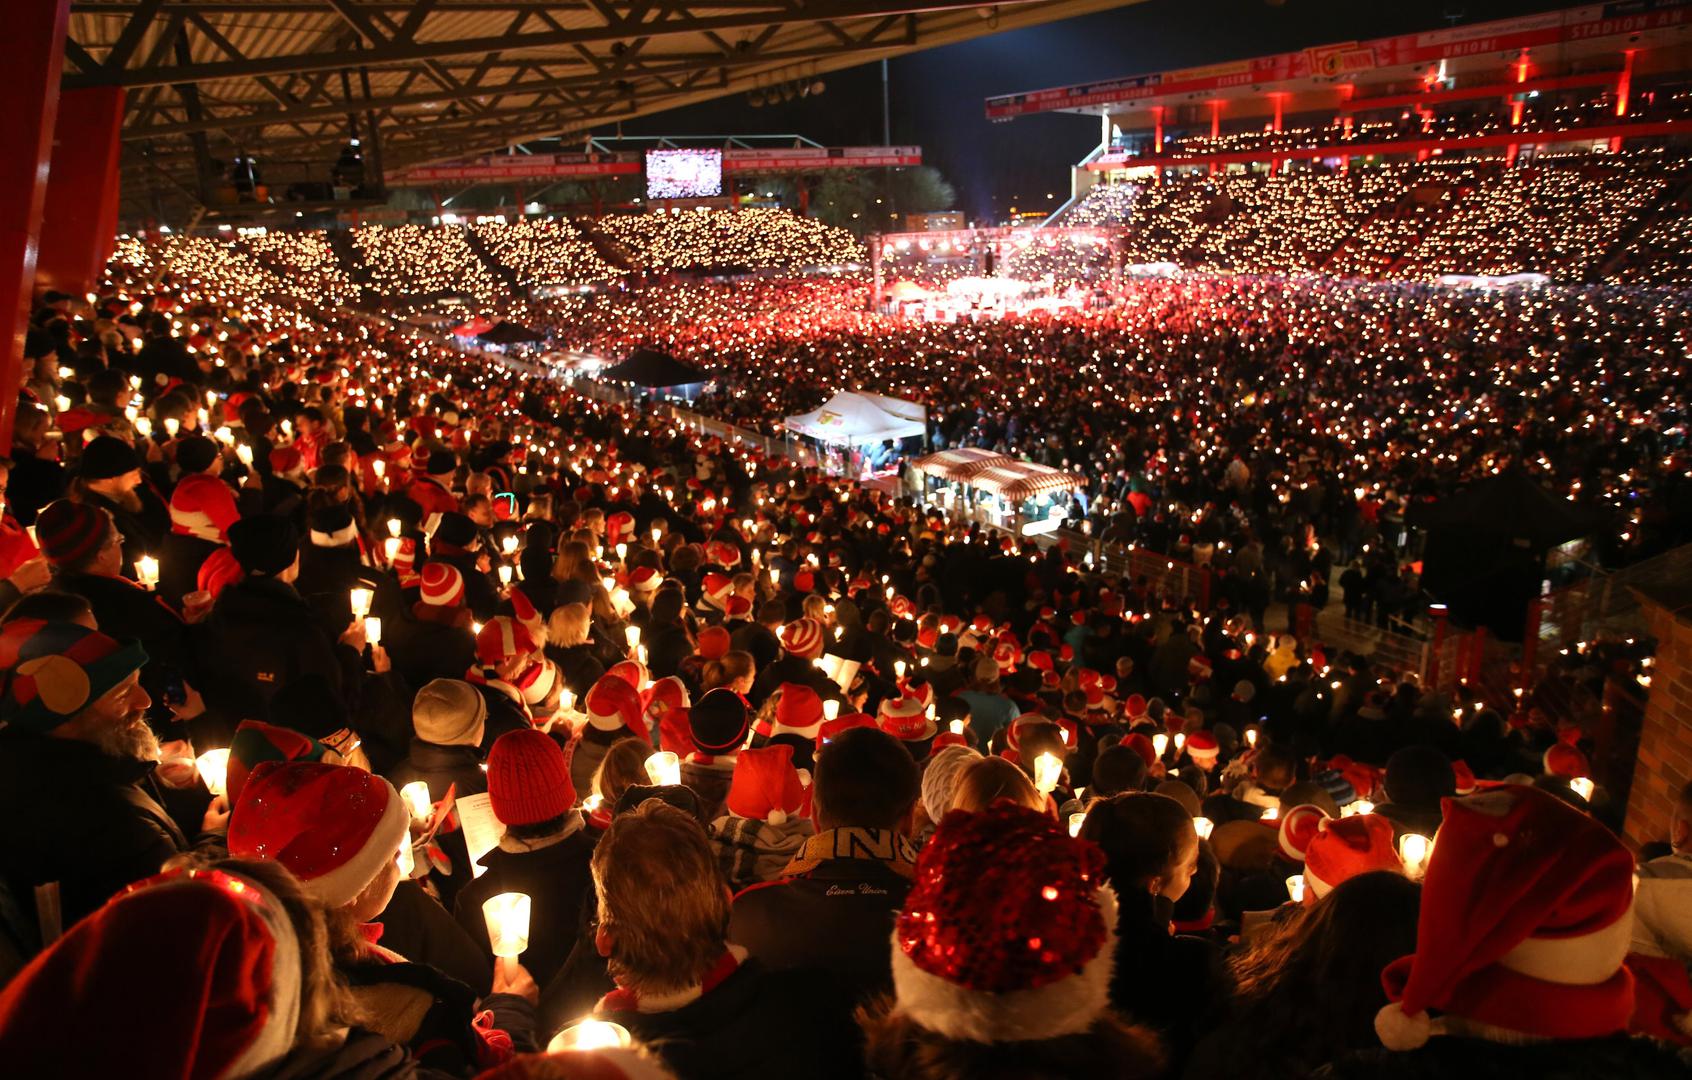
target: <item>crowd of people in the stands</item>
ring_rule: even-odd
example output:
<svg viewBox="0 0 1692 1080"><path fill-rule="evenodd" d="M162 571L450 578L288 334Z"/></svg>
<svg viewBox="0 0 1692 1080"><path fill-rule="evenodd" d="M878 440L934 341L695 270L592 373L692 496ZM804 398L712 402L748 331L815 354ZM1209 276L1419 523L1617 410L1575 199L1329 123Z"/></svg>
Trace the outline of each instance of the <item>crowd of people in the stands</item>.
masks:
<svg viewBox="0 0 1692 1080"><path fill-rule="evenodd" d="M387 322L235 295L235 271L143 279L117 264L93 299L48 295L26 341L0 545L0 1059L19 1075L253 1077L1367 1077L1684 1075L1692 1009L1692 790L1657 847L1636 857L1616 836L1621 810L1589 732L1524 699L1482 702L1271 623L1263 583L1284 571L1320 587L1334 557L1372 546L1386 574L1401 507L1516 463L1665 543L1685 481L1681 309L1670 299L1538 292L1482 301L1439 292L1242 280L1147 284L1111 310L1070 320L917 330L849 315L850 281L645 294L671 345L716 355L725 388L703 405L753 419L805 389L925 375L945 445L978 442L1091 465L1101 525L1163 549L1207 545L1228 578L1200 597L1097 571L1078 553L993 531L682 428L664 411L608 401ZM1647 641L1601 640L1551 664L1550 678L1597 692L1650 664ZM746 297L787 304L787 326L743 309ZM739 322L688 323L699 296ZM806 320L873 323L866 340ZM587 311L599 335L643 332Z"/></svg>

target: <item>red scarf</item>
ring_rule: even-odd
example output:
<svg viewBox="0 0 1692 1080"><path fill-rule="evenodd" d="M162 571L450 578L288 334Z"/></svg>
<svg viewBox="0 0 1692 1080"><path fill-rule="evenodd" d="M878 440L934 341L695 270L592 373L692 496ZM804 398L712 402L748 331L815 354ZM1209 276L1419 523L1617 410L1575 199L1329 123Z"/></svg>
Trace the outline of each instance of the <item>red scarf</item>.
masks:
<svg viewBox="0 0 1692 1080"><path fill-rule="evenodd" d="M726 950L705 974L698 987L699 993L688 999L688 1003L706 995L733 975L740 965L740 959L732 952ZM603 996L595 1007L595 1013L628 1012L639 1012L641 999L640 991L627 988L619 988Z"/></svg>

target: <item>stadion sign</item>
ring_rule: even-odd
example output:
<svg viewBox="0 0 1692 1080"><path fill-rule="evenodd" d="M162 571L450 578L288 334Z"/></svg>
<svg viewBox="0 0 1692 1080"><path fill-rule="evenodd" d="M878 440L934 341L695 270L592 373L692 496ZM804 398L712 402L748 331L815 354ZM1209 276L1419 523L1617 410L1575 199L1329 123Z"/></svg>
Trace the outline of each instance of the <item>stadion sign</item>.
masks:
<svg viewBox="0 0 1692 1080"><path fill-rule="evenodd" d="M641 175L643 165L640 153L558 153L529 155L500 155L469 162L420 166L388 179L391 186L416 186L437 183L492 183L537 180L593 179ZM859 147L797 147L723 150L724 173L762 173L921 166L922 152L919 146L863 146Z"/></svg>

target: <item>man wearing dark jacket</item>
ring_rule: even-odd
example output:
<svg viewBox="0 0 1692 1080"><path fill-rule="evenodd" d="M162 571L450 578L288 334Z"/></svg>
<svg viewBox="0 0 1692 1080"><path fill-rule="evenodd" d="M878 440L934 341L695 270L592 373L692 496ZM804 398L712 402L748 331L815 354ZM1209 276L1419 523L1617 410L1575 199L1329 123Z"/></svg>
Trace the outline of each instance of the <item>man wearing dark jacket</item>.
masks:
<svg viewBox="0 0 1692 1080"><path fill-rule="evenodd" d="M362 669L363 626L355 623L336 640L330 636L292 585L298 574L300 538L291 520L273 515L259 515L238 521L228 529L232 553L248 576L222 590L210 616L201 626L199 658L206 684L202 691L208 708L238 718L269 719L271 701L280 689L308 673L318 673L339 693L350 709L355 708Z"/></svg>
<svg viewBox="0 0 1692 1080"><path fill-rule="evenodd" d="M616 816L594 851L592 866L599 914L595 943L617 987L598 1002L594 1015L620 1024L654 1052L675 1075L693 1078L822 1078L862 1076L862 1065L847 995L835 979L798 971L772 972L723 934L729 913L727 895L706 833L695 818L655 798ZM887 965L889 932L884 929L879 951Z"/></svg>
<svg viewBox="0 0 1692 1080"><path fill-rule="evenodd" d="M110 513L123 538L123 574L133 576L135 562L143 556L159 552L169 523L168 509L160 498L143 482L142 461L130 445L113 436L101 435L92 440L84 450L78 467L76 497L80 501Z"/></svg>
<svg viewBox="0 0 1692 1080"><path fill-rule="evenodd" d="M895 916L911 887L915 850L901 830L920 789L918 767L898 740L876 729L855 727L835 737L817 752L812 812L817 830L779 878L747 888L734 898L729 936L767 966L778 969L815 968L830 971L858 999L891 990L890 956L887 946Z"/></svg>
<svg viewBox="0 0 1692 1080"><path fill-rule="evenodd" d="M574 805L575 792L565 754L555 741L537 730L511 732L496 740L488 761L488 790L494 815L506 827L497 847L480 859L487 872L460 890L453 909L460 924L479 945L490 948L483 903L499 893L518 892L531 897L530 939L521 961L541 986L547 984L564 964L577 940L584 906L592 902L591 860L595 835Z"/></svg>
<svg viewBox="0 0 1692 1080"><path fill-rule="evenodd" d="M145 720L150 701L138 678L148 657L137 642L122 642L75 624L20 619L0 630L0 659L8 668L5 694L0 699L0 873L13 897L28 905L37 886L56 883L65 928L98 907L124 886L157 872L166 860L189 849L191 844L162 805L153 776L160 748ZM206 813L202 828L221 833L227 818L226 804L218 799Z"/></svg>

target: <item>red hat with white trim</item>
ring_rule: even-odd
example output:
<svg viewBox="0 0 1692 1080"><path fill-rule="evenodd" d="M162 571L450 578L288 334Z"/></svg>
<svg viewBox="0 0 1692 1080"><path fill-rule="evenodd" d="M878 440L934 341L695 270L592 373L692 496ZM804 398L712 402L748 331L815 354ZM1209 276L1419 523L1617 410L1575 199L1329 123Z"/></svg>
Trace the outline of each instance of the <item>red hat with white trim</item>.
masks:
<svg viewBox="0 0 1692 1080"><path fill-rule="evenodd" d="M299 945L289 914L278 899L254 881L223 870L175 869L132 885L80 921L18 974L0 995L0 1043L9 1076L114 1076L138 1074L188 1078L243 1077L268 1072L293 1049L300 1018L302 976ZM108 1019L100 1037L90 1037L85 1018L96 1015ZM146 987L139 993L135 976L145 970Z"/></svg>
<svg viewBox="0 0 1692 1080"><path fill-rule="evenodd" d="M252 770L230 819L227 838L230 855L274 860L289 868L307 893L333 910L354 900L397 854L409 831L409 815L402 799L387 780L351 766L321 763L265 761Z"/></svg>
<svg viewBox="0 0 1692 1080"><path fill-rule="evenodd" d="M705 555L708 562L726 569L732 569L739 564L741 558L739 548L733 544L723 541L712 541L705 545Z"/></svg>
<svg viewBox="0 0 1692 1080"><path fill-rule="evenodd" d="M1557 742L1545 751L1542 759L1546 774L1566 778L1591 776L1591 767L1588 758L1576 745L1581 735L1579 728L1569 727L1560 730L1557 734Z"/></svg>
<svg viewBox="0 0 1692 1080"><path fill-rule="evenodd" d="M649 680L649 673L645 666L637 660L625 660L617 663L607 670L606 674L618 677L637 690L642 689Z"/></svg>
<svg viewBox="0 0 1692 1080"><path fill-rule="evenodd" d="M919 742L933 738L937 728L936 722L928 717L923 703L914 696L883 699L878 712L879 726L885 732L903 741Z"/></svg>
<svg viewBox="0 0 1692 1080"><path fill-rule="evenodd" d="M628 586L631 592L649 592L657 589L664 579L660 572L649 566L642 566L634 569L628 576Z"/></svg>
<svg viewBox="0 0 1692 1080"><path fill-rule="evenodd" d="M228 526L240 518L234 495L228 484L217 477L202 473L193 473L182 478L171 496L169 510L173 533L221 543L226 542Z"/></svg>
<svg viewBox="0 0 1692 1080"><path fill-rule="evenodd" d="M647 733L642 718L644 710L639 692L624 678L616 674L608 673L599 679L589 691L582 704L590 726L597 730L612 731L625 728L639 735Z"/></svg>
<svg viewBox="0 0 1692 1080"><path fill-rule="evenodd" d="M465 588L462 573L456 568L446 563L432 562L424 566L421 575L420 596L424 603L434 606L450 607L462 604Z"/></svg>
<svg viewBox="0 0 1692 1080"><path fill-rule="evenodd" d="M1021 657L1021 651L1015 642L1001 639L993 651L993 658L1002 674L1014 672Z"/></svg>
<svg viewBox="0 0 1692 1080"><path fill-rule="evenodd" d="M893 931L892 971L897 1011L922 1027L950 1040L987 1044L1032 1042L1088 1031L1108 1007L1117 911L1114 895L1105 880L1104 854L1091 842L1073 838L1050 816L1005 802L976 813L948 813L916 863L914 883Z"/></svg>
<svg viewBox="0 0 1692 1080"><path fill-rule="evenodd" d="M1625 846L1601 824L1545 791L1522 785L1506 785L1465 799L1442 799L1443 820L1424 875L1416 952L1389 965L1381 977L1391 1003L1376 1016L1376 1032L1388 1049L1409 1050L1452 1030L1451 1017L1532 1039L1591 1039L1626 1032L1634 1007L1633 979L1624 967L1632 930L1633 860ZM1429 1009L1444 1015L1430 1020Z"/></svg>
<svg viewBox="0 0 1692 1080"><path fill-rule="evenodd" d="M1219 745L1214 735L1202 729L1188 734L1183 748L1188 756L1200 762L1214 761L1219 755Z"/></svg>
<svg viewBox="0 0 1692 1080"><path fill-rule="evenodd" d="M477 636L476 643L478 661L485 667L494 667L513 657L531 655L538 650L534 640L522 623L510 616L496 616L488 621Z"/></svg>
<svg viewBox="0 0 1692 1080"><path fill-rule="evenodd" d="M605 520L607 546L613 547L620 542L626 542L632 537L636 524L636 520L633 515L626 511L617 511L608 516Z"/></svg>
<svg viewBox="0 0 1692 1080"><path fill-rule="evenodd" d="M731 594L724 605L725 616L729 619L744 619L750 616L752 608L751 601L743 596L736 594Z"/></svg>
<svg viewBox="0 0 1692 1080"><path fill-rule="evenodd" d="M781 631L781 639L784 650L803 659L814 659L823 654L824 633L821 625L814 619L804 617L787 624Z"/></svg>
<svg viewBox="0 0 1692 1080"><path fill-rule="evenodd" d="M773 723L769 734L794 734L814 739L824 719L823 701L817 692L808 685L790 682L781 684Z"/></svg>
<svg viewBox="0 0 1692 1080"><path fill-rule="evenodd" d="M1282 851L1305 863L1304 876L1308 887L1304 902L1313 903L1350 878L1372 871L1404 872L1396 851L1394 829L1390 821L1380 815L1365 814L1335 819L1327 817L1318 807L1301 804L1282 815L1279 834Z"/></svg>
<svg viewBox="0 0 1692 1080"><path fill-rule="evenodd" d="M737 756L730 788L725 803L726 809L736 817L761 820L773 825L781 825L802 809L805 793L798 773L792 762L793 747L785 742L761 748L742 750Z"/></svg>
<svg viewBox="0 0 1692 1080"><path fill-rule="evenodd" d="M732 589L732 579L724 574L712 571L704 574L701 580L702 597L707 604L720 610L724 608Z"/></svg>

